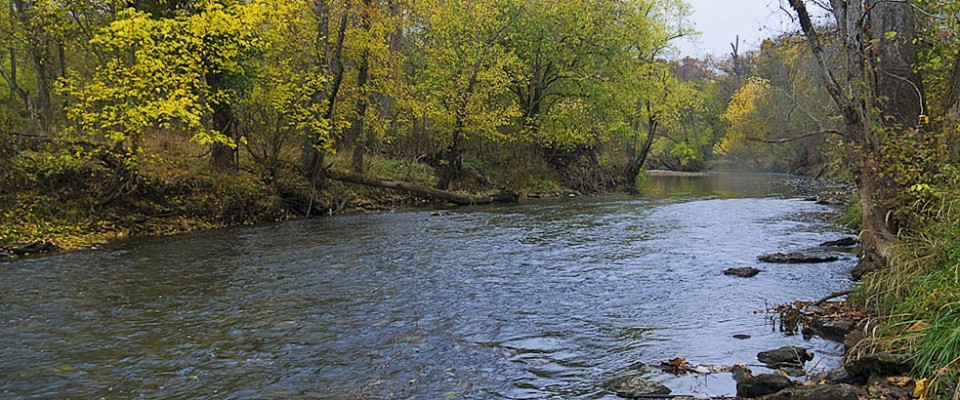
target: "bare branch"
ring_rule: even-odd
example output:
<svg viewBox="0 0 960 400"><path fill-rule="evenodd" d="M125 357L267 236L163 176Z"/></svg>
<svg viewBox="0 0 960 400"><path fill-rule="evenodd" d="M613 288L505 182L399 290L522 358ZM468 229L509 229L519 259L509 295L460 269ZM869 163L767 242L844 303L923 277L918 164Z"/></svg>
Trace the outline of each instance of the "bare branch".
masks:
<svg viewBox="0 0 960 400"><path fill-rule="evenodd" d="M757 142L771 144L782 144L796 141L811 137L831 134L836 135L841 135L840 131L832 130L826 130L822 131L810 132L795 136L786 138L778 139L765 139L754 137L747 137L744 139L748 141Z"/></svg>

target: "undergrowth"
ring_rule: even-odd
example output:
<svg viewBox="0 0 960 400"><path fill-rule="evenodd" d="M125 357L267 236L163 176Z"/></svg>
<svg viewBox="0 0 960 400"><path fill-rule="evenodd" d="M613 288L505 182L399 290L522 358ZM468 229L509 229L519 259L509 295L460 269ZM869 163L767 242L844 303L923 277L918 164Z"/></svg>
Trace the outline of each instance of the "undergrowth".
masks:
<svg viewBox="0 0 960 400"><path fill-rule="evenodd" d="M868 342L868 346L912 354L915 360L913 373L916 377L930 379L934 396L952 397L950 386L960 380L960 173L946 165L934 184L924 185L923 191L915 191L915 227L902 237L901 244L895 249L887 267L866 276L858 289L858 296L863 304L877 311L881 317L881 322Z"/></svg>

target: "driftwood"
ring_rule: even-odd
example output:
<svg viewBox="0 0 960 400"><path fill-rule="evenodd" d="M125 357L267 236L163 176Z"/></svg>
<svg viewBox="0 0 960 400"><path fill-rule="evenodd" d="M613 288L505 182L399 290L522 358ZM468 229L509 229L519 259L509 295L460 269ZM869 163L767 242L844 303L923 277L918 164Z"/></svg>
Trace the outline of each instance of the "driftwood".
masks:
<svg viewBox="0 0 960 400"><path fill-rule="evenodd" d="M460 205L470 205L500 203L516 203L519 199L519 195L514 192L503 190L497 193L490 195L470 195L457 193L438 189L426 186L413 184L402 182L396 182L376 179L354 174L346 174L328 170L326 173L327 178L339 181L394 190L414 193Z"/></svg>
<svg viewBox="0 0 960 400"><path fill-rule="evenodd" d="M818 306L822 305L828 301L837 298L848 295L852 292L848 290L846 291L834 292L827 296L822 298L819 300L810 304L813 306Z"/></svg>

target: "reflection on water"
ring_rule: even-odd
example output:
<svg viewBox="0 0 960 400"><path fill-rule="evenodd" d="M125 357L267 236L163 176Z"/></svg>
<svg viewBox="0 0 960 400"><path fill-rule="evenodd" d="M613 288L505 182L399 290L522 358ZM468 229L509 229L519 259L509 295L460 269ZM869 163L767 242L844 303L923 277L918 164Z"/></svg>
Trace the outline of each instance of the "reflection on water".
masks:
<svg viewBox="0 0 960 400"><path fill-rule="evenodd" d="M794 197L804 193L810 193L811 189L815 182L803 178L777 174L743 173L710 173L701 175L652 175L643 186L642 193L648 196L660 198L668 197L675 198L714 196L718 198L773 197Z"/></svg>
<svg viewBox="0 0 960 400"><path fill-rule="evenodd" d="M722 276L724 268L753 264L760 253L800 249L841 236L822 216L830 209L794 198L797 181L781 175L698 179L651 178L645 195L552 199L519 205L466 208L440 218L421 212L339 217L130 242L103 249L0 264L0 397L18 399L75 398L343 399L350 398L616 398L598 387L604 379L629 372L635 363L683 356L695 363L753 363L756 352L792 343L815 349L818 369L836 365L842 349L836 344L780 335L764 320L763 307L800 298L815 298L849 286L846 273L854 261L848 254L835 263L806 266L762 265L763 273L749 280ZM680 378L650 374L679 393L732 394L735 390L728 374ZM737 333L752 335L748 341L731 340Z"/></svg>

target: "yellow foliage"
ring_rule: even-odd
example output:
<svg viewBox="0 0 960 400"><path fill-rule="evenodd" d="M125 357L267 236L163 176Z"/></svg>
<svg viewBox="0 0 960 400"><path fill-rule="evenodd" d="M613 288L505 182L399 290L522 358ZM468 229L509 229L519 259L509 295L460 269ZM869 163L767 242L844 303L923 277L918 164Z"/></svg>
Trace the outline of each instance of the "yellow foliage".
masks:
<svg viewBox="0 0 960 400"><path fill-rule="evenodd" d="M916 381L916 386L914 391L913 396L921 400L926 400L929 388L929 379L924 378Z"/></svg>
<svg viewBox="0 0 960 400"><path fill-rule="evenodd" d="M721 118L729 127L724 138L713 147L715 153L736 157L751 152L751 147L756 145L749 142L748 138L765 138L772 124L760 111L763 104L772 98L771 86L770 82L762 78L755 77L749 79L740 89L735 92Z"/></svg>
<svg viewBox="0 0 960 400"><path fill-rule="evenodd" d="M119 12L117 20L106 26L91 41L91 45L99 47L111 57L98 67L92 79L85 79L78 74L72 74L60 82L61 91L74 99L67 108L67 116L76 123L81 133L95 136L100 135L109 141L117 144L136 138L149 128L173 129L190 135L191 139L201 144L222 143L234 146L234 140L221 132L214 132L206 126L204 118L216 104L230 103L233 94L231 89L213 87L207 82L209 75L243 76L246 72L242 60L244 54L260 49L264 45L256 29L261 12L259 5L243 5L225 6L210 2L201 5L202 9L194 14L172 18L153 19L149 14L130 8Z"/></svg>

